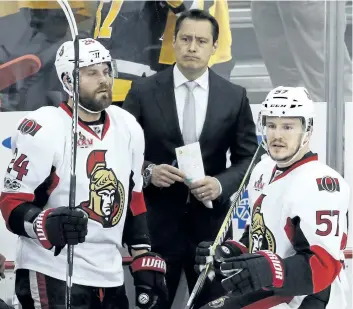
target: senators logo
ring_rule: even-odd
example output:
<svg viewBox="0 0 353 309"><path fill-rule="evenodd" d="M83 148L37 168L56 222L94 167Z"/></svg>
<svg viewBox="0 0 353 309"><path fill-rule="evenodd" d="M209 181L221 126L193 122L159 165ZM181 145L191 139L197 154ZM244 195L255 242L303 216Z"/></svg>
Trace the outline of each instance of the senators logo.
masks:
<svg viewBox="0 0 353 309"><path fill-rule="evenodd" d="M106 150L93 150L90 154L87 160L87 176L90 180L90 186L89 201L82 202L80 205L87 213L90 219L100 223L105 228L109 228L115 226L120 220L123 213L125 200L125 193L123 185L117 178L112 169L107 168L105 156Z"/></svg>
<svg viewBox="0 0 353 309"><path fill-rule="evenodd" d="M34 120L29 119L25 118L21 123L18 128L18 129L23 135L28 134L32 136L36 136L34 135L43 127L40 125Z"/></svg>
<svg viewBox="0 0 353 309"><path fill-rule="evenodd" d="M254 253L260 250L269 250L275 252L276 248L275 239L272 232L268 228L265 224L264 218L261 212L261 208L263 200L265 195L261 194L254 204L251 220L250 233L250 241L249 252Z"/></svg>
<svg viewBox="0 0 353 309"><path fill-rule="evenodd" d="M324 176L326 177L318 178L316 180L319 191L336 192L336 191L339 192L340 191L340 187L338 178L334 178L329 176Z"/></svg>

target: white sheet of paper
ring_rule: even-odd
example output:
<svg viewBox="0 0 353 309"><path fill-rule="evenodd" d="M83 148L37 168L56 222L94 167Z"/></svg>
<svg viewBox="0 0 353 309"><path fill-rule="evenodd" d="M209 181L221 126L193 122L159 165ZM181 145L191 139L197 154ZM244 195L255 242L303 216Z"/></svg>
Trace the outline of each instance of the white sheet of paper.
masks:
<svg viewBox="0 0 353 309"><path fill-rule="evenodd" d="M193 182L204 178L205 176L203 162L199 142L194 142L196 143L189 144L175 149L179 169L186 175L186 179L192 183ZM205 201L204 204L207 208L213 208L213 205L212 201Z"/></svg>

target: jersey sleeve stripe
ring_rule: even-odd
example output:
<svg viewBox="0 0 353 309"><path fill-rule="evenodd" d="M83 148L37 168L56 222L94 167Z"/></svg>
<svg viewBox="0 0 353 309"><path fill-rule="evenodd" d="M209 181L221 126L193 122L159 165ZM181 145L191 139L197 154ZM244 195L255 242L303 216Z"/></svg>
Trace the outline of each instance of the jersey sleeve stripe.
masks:
<svg viewBox="0 0 353 309"><path fill-rule="evenodd" d="M134 217L141 214L147 212L146 205L145 206L144 196L142 192L137 192L133 191L132 194L130 206L130 207Z"/></svg>
<svg viewBox="0 0 353 309"><path fill-rule="evenodd" d="M290 217L288 217L284 229L289 241L290 241L292 245L294 245L295 229L295 228L292 221Z"/></svg>
<svg viewBox="0 0 353 309"><path fill-rule="evenodd" d="M4 219L7 224L12 211L21 204L25 203L26 202L32 202L34 199L34 194L28 193L5 193L3 192L0 197L0 209L2 213Z"/></svg>
<svg viewBox="0 0 353 309"><path fill-rule="evenodd" d="M323 290L329 286L339 274L342 268L341 262L335 259L323 248L316 245L314 245L309 248L315 254L311 256L309 261L312 273L313 293L317 293Z"/></svg>
<svg viewBox="0 0 353 309"><path fill-rule="evenodd" d="M50 178L51 181L50 184L48 187L47 191L47 195L50 196L53 191L55 190L59 183L60 179L60 177L56 174L55 170L51 173Z"/></svg>
<svg viewBox="0 0 353 309"><path fill-rule="evenodd" d="M347 241L348 237L346 233L343 233L340 246L340 250L344 250L346 249Z"/></svg>

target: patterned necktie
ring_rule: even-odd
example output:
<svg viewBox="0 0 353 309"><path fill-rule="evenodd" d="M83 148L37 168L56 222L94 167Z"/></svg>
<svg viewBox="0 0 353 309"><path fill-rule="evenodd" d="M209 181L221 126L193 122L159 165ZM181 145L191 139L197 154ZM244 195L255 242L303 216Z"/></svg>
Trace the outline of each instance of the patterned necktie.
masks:
<svg viewBox="0 0 353 309"><path fill-rule="evenodd" d="M183 125L182 134L184 142L185 145L196 142L198 140L196 132L196 117L195 102L195 98L193 92L194 89L197 85L197 83L193 81L189 81L184 84L188 90L184 107L183 114Z"/></svg>

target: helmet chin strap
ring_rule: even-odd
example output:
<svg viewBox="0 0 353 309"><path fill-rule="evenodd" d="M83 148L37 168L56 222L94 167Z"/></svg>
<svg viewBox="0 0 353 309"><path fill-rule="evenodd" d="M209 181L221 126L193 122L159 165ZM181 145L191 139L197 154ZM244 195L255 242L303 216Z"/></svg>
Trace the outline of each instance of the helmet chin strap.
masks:
<svg viewBox="0 0 353 309"><path fill-rule="evenodd" d="M104 109L100 111L92 111L84 107L79 103L79 105L78 103L79 107L89 113L96 114L101 113Z"/></svg>

